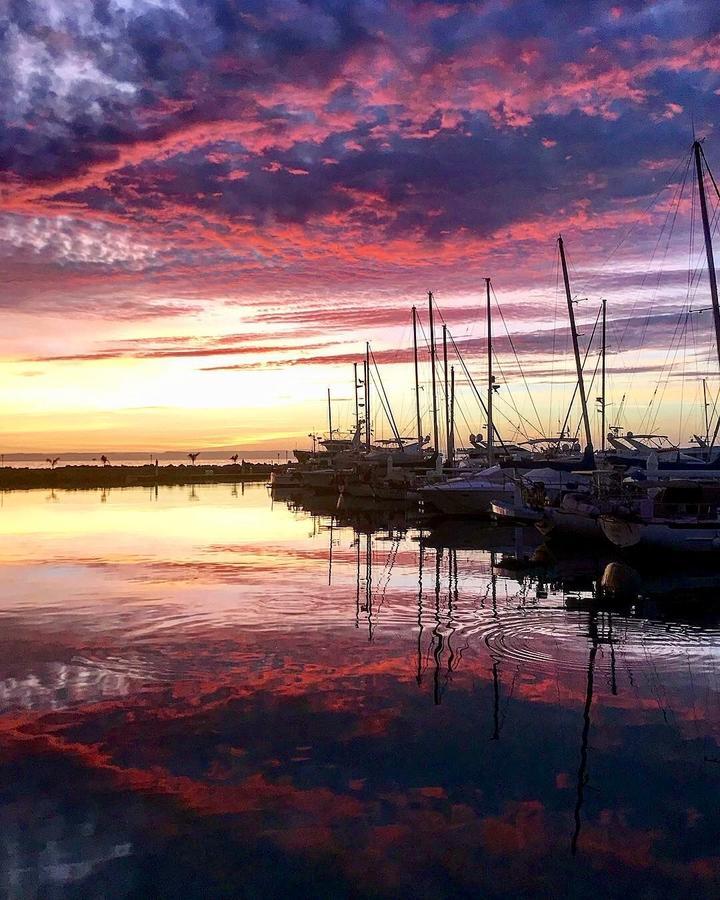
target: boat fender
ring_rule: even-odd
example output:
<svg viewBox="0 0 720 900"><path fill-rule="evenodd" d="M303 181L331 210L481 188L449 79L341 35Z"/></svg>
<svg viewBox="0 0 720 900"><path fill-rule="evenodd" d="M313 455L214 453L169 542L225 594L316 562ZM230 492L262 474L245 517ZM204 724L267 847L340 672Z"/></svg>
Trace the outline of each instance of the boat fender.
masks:
<svg viewBox="0 0 720 900"><path fill-rule="evenodd" d="M603 573L600 586L602 595L609 598L629 600L637 598L640 587L640 576L634 568L623 563L612 562L607 564Z"/></svg>

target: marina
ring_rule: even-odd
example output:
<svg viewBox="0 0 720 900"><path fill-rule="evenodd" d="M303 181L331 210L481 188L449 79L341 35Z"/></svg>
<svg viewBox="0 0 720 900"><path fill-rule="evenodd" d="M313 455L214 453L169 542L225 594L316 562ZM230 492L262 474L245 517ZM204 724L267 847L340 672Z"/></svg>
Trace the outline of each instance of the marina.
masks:
<svg viewBox="0 0 720 900"><path fill-rule="evenodd" d="M334 500L339 510L348 500L410 508L426 521L455 515L499 520L507 524L534 524L548 539L587 540L628 551L636 548L711 554L720 552L720 448L716 445L720 424L717 397L711 402L703 379L704 436L692 435L690 445L673 444L667 435L634 432L619 425L608 425L606 416L607 300L602 298L591 336L582 349L574 310L579 301L572 289L563 236L559 236L557 248L573 354L576 383L558 435L542 434L504 442L494 410L499 385L494 374L493 325L493 291L490 278L485 278L485 392L480 389L444 320L438 337L435 321L444 317L431 291L428 295L426 341L430 371L430 408L422 415L418 331L422 326L416 306L412 306L412 352L417 439L402 437L371 344L367 343L360 376L358 362L353 364L355 417L352 436L342 440L333 428L331 390L327 392L328 432L324 440L313 433L313 451L296 450L296 462L270 476L274 492L307 492ZM700 142L695 140L685 162L685 181L692 170L702 226L707 285L714 328L715 355L720 370L720 312L706 180L720 201L720 193ZM471 388L485 422L485 434L469 434L465 449L457 439L455 365ZM600 437L594 441L588 398L597 376L601 392L597 399ZM377 442L373 437L380 415L384 416L394 437ZM593 373L588 362L597 332L601 341ZM687 322L699 300L693 293L683 314ZM578 424L573 432L570 423L575 403L579 408ZM703 266L699 266L691 280L698 292ZM422 437L428 417L433 433Z"/></svg>
<svg viewBox="0 0 720 900"><path fill-rule="evenodd" d="M399 417L370 342L352 366L352 398L336 384L326 390L327 431L309 430L311 444L246 460L228 450L192 451L172 457L40 457L24 467L12 458L0 468L0 738L5 795L1 804L0 891L12 898L43 896L308 896L349 897L566 896L592 897L665 896L715 896L720 888L715 806L720 760L720 605L720 413L712 377L702 378L702 427L688 439L632 426L621 405L608 420L608 335L614 327L603 297L590 332L579 330L565 242L556 243L574 378L555 433L531 426L540 415L489 277L484 283L484 353L466 354L447 323L450 313L428 292L426 315L410 308L412 389L411 425ZM703 226L707 285L694 276L684 324L709 294L720 367L720 318L705 181L719 193L698 141L691 146ZM521 412L500 369L493 323L499 314L531 411Z"/></svg>
<svg viewBox="0 0 720 900"><path fill-rule="evenodd" d="M609 0L464 2L453 0L10 0L0 30L0 712L0 900L718 900L720 893L720 308L716 264L720 233L720 9L717 0Z"/></svg>

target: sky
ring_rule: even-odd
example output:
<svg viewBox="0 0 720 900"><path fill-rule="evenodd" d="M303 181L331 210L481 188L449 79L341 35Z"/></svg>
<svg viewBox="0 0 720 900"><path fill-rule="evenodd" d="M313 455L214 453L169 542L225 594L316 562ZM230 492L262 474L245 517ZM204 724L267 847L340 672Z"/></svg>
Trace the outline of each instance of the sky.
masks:
<svg viewBox="0 0 720 900"><path fill-rule="evenodd" d="M438 322L444 321L480 391L485 377L485 276L492 279L499 426L508 440L557 432L572 392L572 360L555 241L563 234L589 380L597 367L599 330L590 344L601 298L607 299L608 421L640 432L651 428L684 440L704 428L702 378L712 402L720 386L702 244L690 151L695 132L711 169L720 173L720 8L716 3L493 0L489 2L149 0L0 0L0 267L0 450L40 452L307 447L310 432L325 429L329 386L335 427L349 428L354 414L352 366L370 341L382 380L401 431L415 434L410 307L420 311L422 429L428 434L427 291L434 291ZM451 346L450 365L456 367L459 442L486 426L464 368ZM375 403L375 436L389 436L389 425ZM705 178L712 216L720 204L710 178ZM596 433L597 378L589 388Z"/></svg>

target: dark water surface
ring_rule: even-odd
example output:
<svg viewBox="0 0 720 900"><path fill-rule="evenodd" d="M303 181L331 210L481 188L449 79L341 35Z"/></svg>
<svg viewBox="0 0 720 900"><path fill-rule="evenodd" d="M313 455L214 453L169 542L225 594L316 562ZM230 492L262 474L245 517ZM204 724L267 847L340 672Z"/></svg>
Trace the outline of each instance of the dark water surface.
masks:
<svg viewBox="0 0 720 900"><path fill-rule="evenodd" d="M642 571L643 601L612 611L591 603L593 583L605 560L576 555L555 557L549 571L513 572L506 556L539 541L533 533L456 523L437 531L375 525L367 516L336 522L270 499L264 487L214 487L5 494L0 511L0 889L6 897L244 897L719 896L720 888L718 789L720 782L720 581L712 570L660 570L655 560Z"/></svg>

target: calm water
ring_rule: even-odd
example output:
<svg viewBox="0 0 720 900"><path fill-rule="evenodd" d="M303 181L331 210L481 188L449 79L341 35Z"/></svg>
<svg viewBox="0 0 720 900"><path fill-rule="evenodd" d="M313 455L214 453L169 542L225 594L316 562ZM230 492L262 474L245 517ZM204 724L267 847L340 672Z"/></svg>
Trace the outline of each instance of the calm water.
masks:
<svg viewBox="0 0 720 900"><path fill-rule="evenodd" d="M642 572L643 600L626 609L597 608L588 601L604 559L560 555L547 571L515 572L508 556L539 542L534 533L453 523L437 533L352 515L335 522L269 498L263 486L214 487L4 494L0 513L0 891L7 897L238 897L719 896L718 791L720 784L720 580L713 571L659 571L655 561Z"/></svg>

